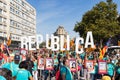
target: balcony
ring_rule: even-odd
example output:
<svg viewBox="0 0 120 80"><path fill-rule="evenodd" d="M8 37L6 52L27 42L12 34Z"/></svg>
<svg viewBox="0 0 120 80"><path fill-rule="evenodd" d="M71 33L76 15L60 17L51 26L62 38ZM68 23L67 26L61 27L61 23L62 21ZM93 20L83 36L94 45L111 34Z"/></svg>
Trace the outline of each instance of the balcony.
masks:
<svg viewBox="0 0 120 80"><path fill-rule="evenodd" d="M6 29L3 25L0 29L0 33L1 32L6 34L7 32L7 27Z"/></svg>
<svg viewBox="0 0 120 80"><path fill-rule="evenodd" d="M8 3L4 0L0 0L0 2L7 4Z"/></svg>
<svg viewBox="0 0 120 80"><path fill-rule="evenodd" d="M6 26L7 26L7 25L6 21L3 21L3 25Z"/></svg>
<svg viewBox="0 0 120 80"><path fill-rule="evenodd" d="M0 25L2 25L2 22L0 20Z"/></svg>
<svg viewBox="0 0 120 80"><path fill-rule="evenodd" d="M1 22L0 20L0 25L2 25L7 26L7 25L6 21Z"/></svg>
<svg viewBox="0 0 120 80"><path fill-rule="evenodd" d="M5 6L3 6L3 9L6 13L7 11L7 10Z"/></svg>
<svg viewBox="0 0 120 80"><path fill-rule="evenodd" d="M0 4L0 9L1 9L6 12L7 12L7 10L6 6L1 6Z"/></svg>
<svg viewBox="0 0 120 80"><path fill-rule="evenodd" d="M6 19L8 17L3 14L0 14L0 17L2 17Z"/></svg>
<svg viewBox="0 0 120 80"><path fill-rule="evenodd" d="M4 9L3 8L0 4L0 9Z"/></svg>

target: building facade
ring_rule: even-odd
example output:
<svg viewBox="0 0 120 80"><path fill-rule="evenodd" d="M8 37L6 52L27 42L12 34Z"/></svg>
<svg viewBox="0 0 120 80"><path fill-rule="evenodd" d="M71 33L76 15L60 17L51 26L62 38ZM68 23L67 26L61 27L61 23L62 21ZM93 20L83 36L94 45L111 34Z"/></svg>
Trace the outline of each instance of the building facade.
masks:
<svg viewBox="0 0 120 80"><path fill-rule="evenodd" d="M59 38L61 34L62 35L66 38L68 34L64 28L63 26L59 26L54 34L55 36L59 36Z"/></svg>
<svg viewBox="0 0 120 80"><path fill-rule="evenodd" d="M20 40L21 36L26 36L35 35L36 33L36 12L35 8L34 8L25 0L0 0L0 37L1 41L2 41L7 38L7 36L11 34L12 44L12 46L14 46L16 45L17 48L19 44L21 39Z"/></svg>
<svg viewBox="0 0 120 80"><path fill-rule="evenodd" d="M60 36L63 35L64 37L64 42L66 42L67 37L68 33L66 31L63 26L59 26L56 31L55 33L54 31L54 36L58 36L59 38L59 45L61 44L60 41ZM60 50L60 46L59 47Z"/></svg>

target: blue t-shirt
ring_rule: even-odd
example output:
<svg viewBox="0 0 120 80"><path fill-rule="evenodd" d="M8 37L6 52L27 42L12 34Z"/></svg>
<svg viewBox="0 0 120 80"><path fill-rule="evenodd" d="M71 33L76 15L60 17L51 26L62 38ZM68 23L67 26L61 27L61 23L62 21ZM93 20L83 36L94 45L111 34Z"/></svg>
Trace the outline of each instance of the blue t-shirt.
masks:
<svg viewBox="0 0 120 80"><path fill-rule="evenodd" d="M30 80L28 79L32 76L30 72L24 69L19 69L16 76L16 80Z"/></svg>
<svg viewBox="0 0 120 80"><path fill-rule="evenodd" d="M117 66L116 68L116 72L119 76L120 74L120 66Z"/></svg>
<svg viewBox="0 0 120 80"><path fill-rule="evenodd" d="M0 76L0 80L7 80L2 76Z"/></svg>
<svg viewBox="0 0 120 80"><path fill-rule="evenodd" d="M19 70L19 64L16 64L13 62L9 63L7 63L2 66L3 68L7 68L7 69L11 70L12 74L12 76L15 76L16 75L18 70Z"/></svg>
<svg viewBox="0 0 120 80"><path fill-rule="evenodd" d="M107 61L109 59L106 57L104 57L103 60Z"/></svg>
<svg viewBox="0 0 120 80"><path fill-rule="evenodd" d="M58 59L56 59L58 58L54 59L54 65L58 65Z"/></svg>
<svg viewBox="0 0 120 80"><path fill-rule="evenodd" d="M12 76L15 76L16 75L18 70L19 70L19 64L14 64L16 63L12 62L10 64L10 69L12 72Z"/></svg>
<svg viewBox="0 0 120 80"><path fill-rule="evenodd" d="M108 63L107 66L107 72L109 76L110 74L111 78L114 74L114 70L115 68L113 64L112 63Z"/></svg>
<svg viewBox="0 0 120 80"><path fill-rule="evenodd" d="M70 70L70 69L65 66L62 66L60 69L61 76L63 74L65 74L66 80L73 80L72 74Z"/></svg>
<svg viewBox="0 0 120 80"><path fill-rule="evenodd" d="M2 68L6 68L6 69L10 70L10 63L6 63L2 65Z"/></svg>
<svg viewBox="0 0 120 80"><path fill-rule="evenodd" d="M85 57L85 52L84 52L80 54L80 58L83 60Z"/></svg>
<svg viewBox="0 0 120 80"><path fill-rule="evenodd" d="M52 58L54 58L54 53L52 53Z"/></svg>
<svg viewBox="0 0 120 80"><path fill-rule="evenodd" d="M94 68L92 72L90 73L93 74L97 74L98 72L98 64L97 64L93 66L95 67Z"/></svg>
<svg viewBox="0 0 120 80"><path fill-rule="evenodd" d="M37 71L37 65L38 67L37 62L38 61L34 61L34 65L33 70L36 71Z"/></svg>

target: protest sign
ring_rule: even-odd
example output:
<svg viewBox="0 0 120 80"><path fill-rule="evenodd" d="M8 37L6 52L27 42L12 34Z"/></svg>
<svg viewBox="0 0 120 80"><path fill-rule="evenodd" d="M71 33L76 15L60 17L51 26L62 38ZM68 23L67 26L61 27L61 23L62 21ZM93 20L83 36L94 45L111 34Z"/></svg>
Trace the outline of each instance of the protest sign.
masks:
<svg viewBox="0 0 120 80"><path fill-rule="evenodd" d="M46 58L46 70L53 70L53 59L51 58Z"/></svg>
<svg viewBox="0 0 120 80"><path fill-rule="evenodd" d="M93 60L86 60L85 63L85 67L89 70L87 71L92 71L94 68Z"/></svg>
<svg viewBox="0 0 120 80"><path fill-rule="evenodd" d="M27 54L27 50L25 49L21 49L20 52L21 54L26 55Z"/></svg>
<svg viewBox="0 0 120 80"><path fill-rule="evenodd" d="M44 64L45 66L44 62L44 58L39 58L38 61L38 69L43 70L44 70Z"/></svg>
<svg viewBox="0 0 120 80"><path fill-rule="evenodd" d="M77 68L76 61L76 59L70 59L69 62L70 70L73 72L75 72Z"/></svg>
<svg viewBox="0 0 120 80"><path fill-rule="evenodd" d="M99 67L98 73L101 74L106 74L107 72L107 65L106 61L102 61L102 60L98 62L98 69Z"/></svg>

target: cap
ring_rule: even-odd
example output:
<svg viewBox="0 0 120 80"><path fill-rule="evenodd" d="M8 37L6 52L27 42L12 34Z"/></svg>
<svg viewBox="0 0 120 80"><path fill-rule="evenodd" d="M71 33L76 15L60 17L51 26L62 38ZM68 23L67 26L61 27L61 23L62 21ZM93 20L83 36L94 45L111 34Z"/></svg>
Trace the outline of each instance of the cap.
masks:
<svg viewBox="0 0 120 80"><path fill-rule="evenodd" d="M14 60L20 60L20 56L19 55L15 55L14 58Z"/></svg>

